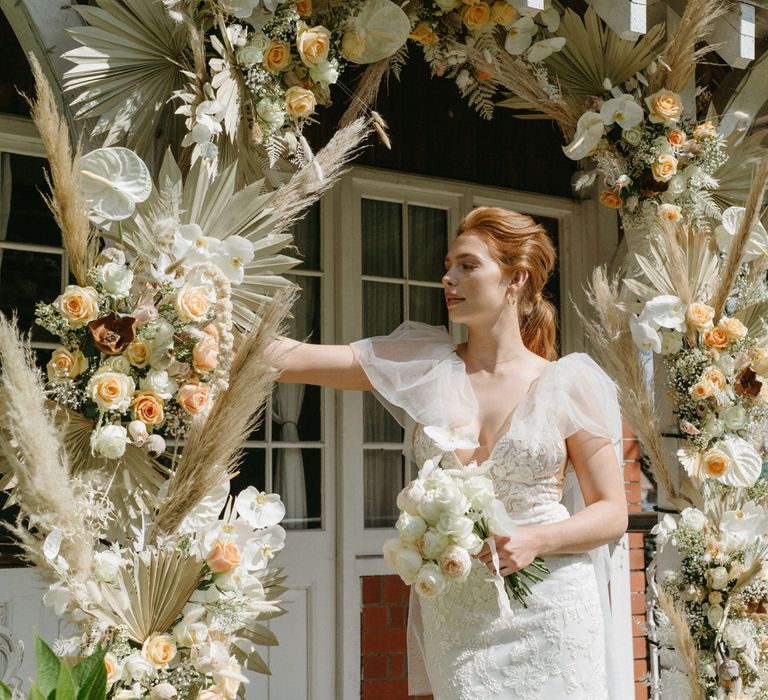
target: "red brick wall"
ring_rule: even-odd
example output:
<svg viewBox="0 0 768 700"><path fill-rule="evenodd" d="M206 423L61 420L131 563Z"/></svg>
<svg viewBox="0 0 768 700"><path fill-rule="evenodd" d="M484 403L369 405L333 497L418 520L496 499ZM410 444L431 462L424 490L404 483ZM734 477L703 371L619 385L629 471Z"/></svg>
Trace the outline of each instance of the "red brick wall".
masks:
<svg viewBox="0 0 768 700"><path fill-rule="evenodd" d="M406 627L409 590L397 576L367 576L361 578L362 594L361 629L361 700L407 700ZM635 679L647 672L646 642L641 625L644 621L645 567L643 548L643 533L629 533L632 601L634 663ZM625 486L630 512L641 510L640 465L639 461L640 450L636 439L631 432L624 429ZM635 682L636 700L648 700L647 687Z"/></svg>

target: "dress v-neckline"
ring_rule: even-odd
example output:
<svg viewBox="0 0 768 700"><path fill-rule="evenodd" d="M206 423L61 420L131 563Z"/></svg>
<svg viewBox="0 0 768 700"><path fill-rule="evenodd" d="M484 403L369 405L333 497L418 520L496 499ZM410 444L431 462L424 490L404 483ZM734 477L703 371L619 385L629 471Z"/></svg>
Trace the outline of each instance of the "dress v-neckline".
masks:
<svg viewBox="0 0 768 700"><path fill-rule="evenodd" d="M472 459L466 464L462 461L456 453L456 449L447 451L462 468L468 468L472 465L481 466L492 460L497 449L508 434L511 428L515 415L522 404L529 398L533 391L547 371L549 371L561 358L556 360L550 361L539 374L530 383L520 399L515 405L503 422L503 429L489 452L487 457L480 462ZM467 371L466 364L464 360L459 355L455 347L454 349L454 355L462 365L467 384L475 403L479 408L479 403Z"/></svg>

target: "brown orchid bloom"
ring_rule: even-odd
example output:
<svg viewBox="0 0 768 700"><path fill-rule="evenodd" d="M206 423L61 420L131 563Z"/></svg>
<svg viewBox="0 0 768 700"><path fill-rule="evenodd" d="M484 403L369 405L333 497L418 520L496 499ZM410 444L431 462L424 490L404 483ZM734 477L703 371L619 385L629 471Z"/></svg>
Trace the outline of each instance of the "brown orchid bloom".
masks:
<svg viewBox="0 0 768 700"><path fill-rule="evenodd" d="M734 388L736 393L743 396L748 396L755 397L759 395L763 383L759 381L756 374L751 368L747 367L737 375Z"/></svg>
<svg viewBox="0 0 768 700"><path fill-rule="evenodd" d="M95 345L101 353L112 356L120 354L134 339L137 320L131 316L119 316L113 312L93 321L88 324Z"/></svg>

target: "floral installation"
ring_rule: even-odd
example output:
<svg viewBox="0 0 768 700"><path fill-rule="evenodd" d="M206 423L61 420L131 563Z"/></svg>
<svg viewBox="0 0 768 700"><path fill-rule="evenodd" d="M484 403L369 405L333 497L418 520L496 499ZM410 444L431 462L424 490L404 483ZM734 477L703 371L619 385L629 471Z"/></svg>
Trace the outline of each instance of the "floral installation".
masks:
<svg viewBox="0 0 768 700"><path fill-rule="evenodd" d="M458 585L466 581L472 568L472 559L488 541L498 569L498 560L492 533L512 535L515 528L500 501L496 498L492 480L487 476L485 468L442 469L439 465L441 456L425 461L416 479L408 484L397 496L397 505L401 512L396 523L400 536L386 540L383 548L385 563L421 596L431 598L441 595L449 584ZM530 593L530 585L542 580L542 576L549 572L542 559L537 557L532 564L521 571L504 577L503 583L498 575L497 587L502 593L502 610L507 610L511 599L527 608L526 598Z"/></svg>

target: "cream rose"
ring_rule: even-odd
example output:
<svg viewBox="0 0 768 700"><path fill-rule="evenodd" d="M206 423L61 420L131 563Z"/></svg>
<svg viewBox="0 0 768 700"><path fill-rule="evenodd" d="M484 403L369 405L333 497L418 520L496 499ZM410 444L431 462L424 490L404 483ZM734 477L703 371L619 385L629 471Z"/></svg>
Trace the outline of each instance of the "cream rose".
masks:
<svg viewBox="0 0 768 700"><path fill-rule="evenodd" d="M707 382L712 385L715 390L724 390L726 386L726 380L721 370L711 365L710 367L706 368L702 375L702 381Z"/></svg>
<svg viewBox="0 0 768 700"><path fill-rule="evenodd" d="M193 351L193 366L199 373L205 373L213 371L218 366L218 359L219 347L217 342L211 335L207 335L197 343Z"/></svg>
<svg viewBox="0 0 768 700"><path fill-rule="evenodd" d="M681 209L679 206L669 203L665 203L660 205L657 211L657 215L662 219L671 223L676 223L680 221L681 217Z"/></svg>
<svg viewBox="0 0 768 700"><path fill-rule="evenodd" d="M673 123L679 120L683 110L682 102L679 95L666 89L662 89L646 98L646 104L648 105L650 116L650 121L656 123Z"/></svg>
<svg viewBox="0 0 768 700"><path fill-rule="evenodd" d="M107 688L111 687L115 682L121 678L122 672L122 666L115 655L108 651L104 656L104 663L107 676Z"/></svg>
<svg viewBox="0 0 768 700"><path fill-rule="evenodd" d="M215 573L222 573L233 570L241 561L241 556L238 548L236 544L229 540L216 540L212 546L210 552L207 557L207 562L211 570Z"/></svg>
<svg viewBox="0 0 768 700"><path fill-rule="evenodd" d="M659 182L667 182L676 174L678 162L676 158L670 154L661 154L656 161L651 166L651 172L655 180Z"/></svg>
<svg viewBox="0 0 768 700"><path fill-rule="evenodd" d="M680 128L676 128L669 131L666 137L669 144L675 147L679 147L683 146L687 142L687 138L684 132Z"/></svg>
<svg viewBox="0 0 768 700"><path fill-rule="evenodd" d="M178 692L174 686L167 682L162 682L152 687L149 694L150 700L172 700L178 697Z"/></svg>
<svg viewBox="0 0 768 700"><path fill-rule="evenodd" d="M272 73L277 73L286 70L290 65L292 61L291 50L290 45L284 42L278 41L273 41L265 52L263 62L266 69Z"/></svg>
<svg viewBox="0 0 768 700"><path fill-rule="evenodd" d="M692 398L696 401L700 401L711 397L714 393L714 386L708 381L701 380L697 382L692 386L690 387L689 392Z"/></svg>
<svg viewBox="0 0 768 700"><path fill-rule="evenodd" d="M156 426L162 424L164 420L164 402L158 395L150 391L140 391L135 393L130 405L132 409L132 415L135 420L139 420L148 426Z"/></svg>
<svg viewBox="0 0 768 700"><path fill-rule="evenodd" d="M491 7L491 18L494 23L507 27L511 26L518 18L518 11L506 0L501 0L493 3Z"/></svg>
<svg viewBox="0 0 768 700"><path fill-rule="evenodd" d="M725 475L730 469L732 460L726 453L716 448L712 448L706 452L703 458L702 463L704 473L708 477L717 479Z"/></svg>
<svg viewBox="0 0 768 700"><path fill-rule="evenodd" d="M688 322L698 329L703 330L711 328L714 315L714 308L705 304L697 302L693 302L688 307L686 311L686 315Z"/></svg>
<svg viewBox="0 0 768 700"><path fill-rule="evenodd" d="M302 87L295 86L288 89L285 94L286 110L289 115L295 118L304 118L309 116L315 111L316 103L316 98L313 92Z"/></svg>
<svg viewBox="0 0 768 700"><path fill-rule="evenodd" d="M67 378L72 379L84 372L88 367L88 362L83 353L78 350L71 351L62 346L53 351L51 358L46 366L47 374L50 381Z"/></svg>
<svg viewBox="0 0 768 700"><path fill-rule="evenodd" d="M706 121L696 125L693 131L693 137L698 140L715 137L717 132L711 121Z"/></svg>
<svg viewBox="0 0 768 700"><path fill-rule="evenodd" d="M198 323L206 320L213 300L213 289L209 286L204 285L191 287L187 286L181 288L177 294L175 301L175 308L181 319L186 322Z"/></svg>
<svg viewBox="0 0 768 700"><path fill-rule="evenodd" d="M127 359L130 364L138 368L143 368L148 365L151 352L148 342L141 337L132 341L123 352L123 356Z"/></svg>
<svg viewBox="0 0 768 700"><path fill-rule="evenodd" d="M746 335L748 331L744 324L738 319L730 317L722 317L718 323L718 327L723 330L723 331L729 339L734 339L742 337Z"/></svg>
<svg viewBox="0 0 768 700"><path fill-rule="evenodd" d="M486 2L478 2L475 4L469 5L462 10L462 20L466 27L471 31L480 31L489 27L491 20L491 10L489 6Z"/></svg>
<svg viewBox="0 0 768 700"><path fill-rule="evenodd" d="M133 379L126 374L110 371L104 371L93 375L86 386L86 394L97 406L100 411L109 411L124 412L130 407L130 403L135 387Z"/></svg>
<svg viewBox="0 0 768 700"><path fill-rule="evenodd" d="M440 556L438 562L441 571L447 577L453 579L465 580L470 572L472 564L469 553L461 547L455 546L449 546Z"/></svg>
<svg viewBox="0 0 768 700"><path fill-rule="evenodd" d="M171 378L166 370L159 370L151 369L140 381L140 388L154 393L162 399L166 401L170 400L178 388L175 381Z"/></svg>
<svg viewBox="0 0 768 700"><path fill-rule="evenodd" d="M142 647L142 653L145 658L157 668L167 666L175 657L177 653L177 648L172 636L167 634L151 634L145 641Z"/></svg>
<svg viewBox="0 0 768 700"><path fill-rule="evenodd" d="M68 285L62 294L57 297L53 304L61 314L71 328L81 328L98 317L98 292L92 287L80 287L76 285Z"/></svg>
<svg viewBox="0 0 768 700"><path fill-rule="evenodd" d="M201 689L198 693L195 700L225 700L219 689L215 686L211 686L206 689Z"/></svg>
<svg viewBox="0 0 768 700"><path fill-rule="evenodd" d="M101 456L107 459L120 459L124 454L127 446L130 441L128 437L126 429L121 425L108 424L98 427L92 431L89 440L91 448L92 454Z"/></svg>
<svg viewBox="0 0 768 700"><path fill-rule="evenodd" d="M343 56L349 60L354 61L360 57L365 49L366 45L366 40L356 29L351 29L343 34L341 45L341 52Z"/></svg>
<svg viewBox="0 0 768 700"><path fill-rule="evenodd" d="M329 51L331 36L329 30L321 26L311 27L299 31L296 42L298 51L303 63L308 66L311 67L327 59Z"/></svg>
<svg viewBox="0 0 768 700"><path fill-rule="evenodd" d="M305 18L310 16L312 12L312 0L300 0L296 4L296 9L300 17Z"/></svg>
<svg viewBox="0 0 768 700"><path fill-rule="evenodd" d="M431 24L427 21L422 21L417 24L412 31L409 37L423 45L429 45L433 44L438 40L438 36L433 30Z"/></svg>
<svg viewBox="0 0 768 700"><path fill-rule="evenodd" d="M209 390L209 386L203 383L191 382L181 386L178 391L176 398L177 403L190 415L194 415L203 411L206 407L208 400Z"/></svg>
<svg viewBox="0 0 768 700"><path fill-rule="evenodd" d="M710 570L707 572L710 583L710 587L714 590L722 590L727 585L729 576L726 568L721 566Z"/></svg>
<svg viewBox="0 0 768 700"><path fill-rule="evenodd" d="M414 584L416 592L420 595L427 598L433 598L440 594L444 589L447 582L444 575L438 566L432 563L427 563L421 568L416 577Z"/></svg>

